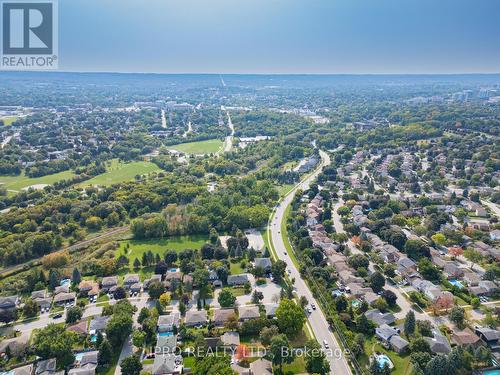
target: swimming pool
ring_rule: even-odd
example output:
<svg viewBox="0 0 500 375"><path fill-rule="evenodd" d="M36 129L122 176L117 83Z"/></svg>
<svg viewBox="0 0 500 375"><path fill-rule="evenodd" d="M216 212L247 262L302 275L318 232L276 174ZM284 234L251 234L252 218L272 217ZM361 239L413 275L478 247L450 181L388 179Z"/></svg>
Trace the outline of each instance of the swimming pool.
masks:
<svg viewBox="0 0 500 375"><path fill-rule="evenodd" d="M159 331L158 336L167 337L171 336L174 334L171 332L160 332Z"/></svg>
<svg viewBox="0 0 500 375"><path fill-rule="evenodd" d="M84 353L82 352L80 353L76 353L75 356L75 361L76 361L80 362L83 357Z"/></svg>
<svg viewBox="0 0 500 375"><path fill-rule="evenodd" d="M352 302L352 306L356 308L357 307L362 303L358 300L353 300Z"/></svg>
<svg viewBox="0 0 500 375"><path fill-rule="evenodd" d="M464 287L462 283L459 281L455 279L451 279L450 282L453 286L458 287L460 289L462 289Z"/></svg>
<svg viewBox="0 0 500 375"><path fill-rule="evenodd" d="M486 370L482 372L482 375L500 375L500 369L494 369L490 370Z"/></svg>
<svg viewBox="0 0 500 375"><path fill-rule="evenodd" d="M375 355L375 360L376 358L377 363L380 367L384 367L386 365L386 363L391 370L394 366L391 360L387 355L383 354L377 354L379 355Z"/></svg>

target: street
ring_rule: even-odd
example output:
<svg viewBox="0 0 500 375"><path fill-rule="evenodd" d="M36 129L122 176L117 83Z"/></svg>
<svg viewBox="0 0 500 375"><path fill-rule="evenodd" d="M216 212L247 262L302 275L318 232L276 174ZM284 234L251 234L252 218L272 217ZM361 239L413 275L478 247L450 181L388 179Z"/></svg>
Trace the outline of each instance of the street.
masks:
<svg viewBox="0 0 500 375"><path fill-rule="evenodd" d="M278 258L286 262L290 277L295 279L295 289L298 296L305 296L310 303L320 306L313 296L306 283L302 278L298 270L287 252L280 230L282 221L286 219L285 214L286 208L290 205L297 190L299 189L306 190L320 173L323 167L330 164L330 157L324 152L320 150L320 155L322 160L320 164L312 174L287 194L276 208L269 225L268 230L270 241L272 242ZM327 359L330 364L330 370L332 374L351 374L351 370L344 355L344 350L338 342L330 328L322 311L318 308L308 315L308 320L316 338L321 345L326 341L329 345L330 351L326 351Z"/></svg>

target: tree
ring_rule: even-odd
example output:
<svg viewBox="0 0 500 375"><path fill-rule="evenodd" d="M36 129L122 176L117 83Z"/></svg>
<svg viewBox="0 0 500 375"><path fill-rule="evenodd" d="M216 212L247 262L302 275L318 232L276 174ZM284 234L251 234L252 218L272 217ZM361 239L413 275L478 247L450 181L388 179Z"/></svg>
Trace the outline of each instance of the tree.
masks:
<svg viewBox="0 0 500 375"><path fill-rule="evenodd" d="M139 375L143 367L141 362L139 356L135 355L133 355L123 359L120 364L121 366L121 373L124 375Z"/></svg>
<svg viewBox="0 0 500 375"><path fill-rule="evenodd" d="M170 266L177 261L178 257L177 252L174 250L168 250L165 252L164 259L168 266Z"/></svg>
<svg viewBox="0 0 500 375"><path fill-rule="evenodd" d="M121 346L125 340L130 334L132 331L132 326L133 322L132 317L127 314L123 313L115 313L108 322L106 329L106 336L110 342L112 346L117 348Z"/></svg>
<svg viewBox="0 0 500 375"><path fill-rule="evenodd" d="M73 306L73 307L68 308L66 312L66 322L67 324L71 324L76 322L80 320L83 314L83 309L77 306Z"/></svg>
<svg viewBox="0 0 500 375"><path fill-rule="evenodd" d="M141 263L138 258L135 258L133 264L133 268L136 272L141 266Z"/></svg>
<svg viewBox="0 0 500 375"><path fill-rule="evenodd" d="M79 284L81 281L81 275L79 269L75 267L72 272L72 281L73 285L79 285Z"/></svg>
<svg viewBox="0 0 500 375"><path fill-rule="evenodd" d="M423 257L428 257L430 256L430 252L429 248L425 245L425 243L420 240L416 239L418 240L407 240L404 246L404 251L408 256L410 258L416 261L420 260Z"/></svg>
<svg viewBox="0 0 500 375"><path fill-rule="evenodd" d="M158 299L166 290L165 291L165 286L160 281L156 280L153 281L148 284L148 292L151 299Z"/></svg>
<svg viewBox="0 0 500 375"><path fill-rule="evenodd" d="M132 342L135 347L140 348L144 345L145 337L146 336L144 332L138 330L134 330L133 334L132 335Z"/></svg>
<svg viewBox="0 0 500 375"><path fill-rule="evenodd" d="M280 366L280 373L282 373L282 368L284 363L292 363L293 357L289 341L286 335L281 334L272 338L270 345L270 353L272 360L272 364Z"/></svg>
<svg viewBox="0 0 500 375"><path fill-rule="evenodd" d="M459 328L463 328L465 320L465 310L462 308L458 306L454 306L450 311L449 315L450 321L451 321L456 324Z"/></svg>
<svg viewBox="0 0 500 375"><path fill-rule="evenodd" d="M480 299L476 297L472 298L471 297L471 302L470 302L472 307L474 308L472 309L478 309L480 306Z"/></svg>
<svg viewBox="0 0 500 375"><path fill-rule="evenodd" d="M432 354L431 349L429 344L424 338L420 337L417 338L410 342L410 351L414 353L417 352L422 352Z"/></svg>
<svg viewBox="0 0 500 375"><path fill-rule="evenodd" d="M120 286L116 288L113 294L114 298L117 300L123 299L126 298L126 292L124 288Z"/></svg>
<svg viewBox="0 0 500 375"><path fill-rule="evenodd" d="M467 249L466 249L463 254L467 260L468 259L471 263L471 269L473 269L474 265L480 262L481 262L482 258L483 258L481 254L478 251L471 248Z"/></svg>
<svg viewBox="0 0 500 375"><path fill-rule="evenodd" d="M223 307L225 308L234 306L234 304L236 300L236 298L231 291L227 288L223 288L219 294L218 299L219 304Z"/></svg>
<svg viewBox="0 0 500 375"><path fill-rule="evenodd" d="M234 373L231 367L230 361L230 357L226 355L222 355L212 356L206 355L208 356L198 357L193 368L193 375L233 375Z"/></svg>
<svg viewBox="0 0 500 375"><path fill-rule="evenodd" d="M274 326L268 327L264 327L261 331L259 337L262 344L266 347L270 345L271 343L272 338L280 334L279 333L278 327Z"/></svg>
<svg viewBox="0 0 500 375"><path fill-rule="evenodd" d="M346 311L348 306L348 302L345 296L343 295L341 295L337 297L334 299L335 310L336 308L337 312L342 312Z"/></svg>
<svg viewBox="0 0 500 375"><path fill-rule="evenodd" d="M404 323L404 331L407 336L410 336L414 334L416 325L415 316L414 312L411 309L406 315Z"/></svg>
<svg viewBox="0 0 500 375"><path fill-rule="evenodd" d="M282 299L276 311L276 315L278 326L280 330L288 335L293 336L297 334L301 331L306 319L304 312L301 307L291 300L287 299Z"/></svg>
<svg viewBox="0 0 500 375"><path fill-rule="evenodd" d="M56 358L58 367L63 368L73 363L74 361L74 356L72 350L73 345L77 342L77 338L75 332L66 331L65 327L60 325L50 324L38 331L35 335L33 342L33 347L36 355L37 355L44 359Z"/></svg>
<svg viewBox="0 0 500 375"><path fill-rule="evenodd" d="M371 335L373 332L375 327L374 323L367 318L364 314L361 314L358 318L356 322L356 327L358 332L363 333L367 335Z"/></svg>
<svg viewBox="0 0 500 375"><path fill-rule="evenodd" d="M155 274L162 275L166 273L169 267L163 260L159 260L156 264L155 269Z"/></svg>
<svg viewBox="0 0 500 375"><path fill-rule="evenodd" d="M162 294L161 294L159 298L159 301L163 308L169 305L171 301L171 298L170 293L166 292Z"/></svg>
<svg viewBox="0 0 500 375"><path fill-rule="evenodd" d="M145 320L151 316L151 312L150 311L147 307L144 307L140 310L139 315L137 320L139 324L142 324L144 321Z"/></svg>
<svg viewBox="0 0 500 375"><path fill-rule="evenodd" d="M23 314L26 318L30 318L36 316L38 312L38 306L35 301L33 301L30 297L25 303L22 310L23 310Z"/></svg>
<svg viewBox="0 0 500 375"><path fill-rule="evenodd" d="M102 366L108 365L111 361L112 357L112 349L110 344L108 340L104 338L99 347L98 362L99 365Z"/></svg>
<svg viewBox="0 0 500 375"><path fill-rule="evenodd" d="M449 371L449 367L448 362L446 357L442 355L437 355L428 362L425 368L425 374L430 375L449 375L453 373Z"/></svg>
<svg viewBox="0 0 500 375"><path fill-rule="evenodd" d="M305 352L310 354L306 356L306 368L309 373L320 374L328 374L330 370L330 366L326 359L325 355L321 349L321 347L316 340L310 340L305 343Z"/></svg>
<svg viewBox="0 0 500 375"><path fill-rule="evenodd" d="M387 302L389 306L395 306L397 301L397 297L395 293L390 290L384 290L382 295L383 297Z"/></svg>
<svg viewBox="0 0 500 375"><path fill-rule="evenodd" d="M385 278L380 272L376 271L370 276L370 285L374 291L376 293L380 292L385 284Z"/></svg>
<svg viewBox="0 0 500 375"><path fill-rule="evenodd" d="M418 263L418 269L420 273L424 279L437 282L441 280L441 271L427 258L421 258Z"/></svg>
<svg viewBox="0 0 500 375"><path fill-rule="evenodd" d="M271 271L274 279L276 283L281 283L285 275L286 268L287 264L282 260L278 260L272 264Z"/></svg>

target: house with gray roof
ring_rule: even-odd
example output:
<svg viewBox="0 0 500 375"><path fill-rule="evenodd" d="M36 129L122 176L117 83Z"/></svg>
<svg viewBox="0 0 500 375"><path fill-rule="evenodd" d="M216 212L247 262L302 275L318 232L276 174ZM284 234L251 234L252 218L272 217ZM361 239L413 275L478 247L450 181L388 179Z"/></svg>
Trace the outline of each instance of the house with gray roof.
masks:
<svg viewBox="0 0 500 375"><path fill-rule="evenodd" d="M229 319L229 317L234 316L236 315L234 311L234 309L218 309L214 311L214 316L212 320L213 324L217 326L223 326Z"/></svg>
<svg viewBox="0 0 500 375"><path fill-rule="evenodd" d="M207 311L205 310L190 310L186 312L185 321L185 325L187 326L191 326L204 325L208 322L208 318Z"/></svg>
<svg viewBox="0 0 500 375"><path fill-rule="evenodd" d="M256 319L260 317L259 307L257 306L244 306L244 305L238 307L238 311L239 319L240 321L244 321L252 319Z"/></svg>
<svg viewBox="0 0 500 375"><path fill-rule="evenodd" d="M228 347L235 348L240 345L240 336L238 332L225 332L220 338L223 345L223 346Z"/></svg>
<svg viewBox="0 0 500 375"><path fill-rule="evenodd" d="M406 352L409 346L409 345L408 341L404 339L399 335L394 335L389 339L389 343L391 347L395 352L400 353Z"/></svg>
<svg viewBox="0 0 500 375"><path fill-rule="evenodd" d="M377 309L373 309L365 312L365 315L368 319L373 321L377 326L381 326L385 324L388 325L393 324L396 320L395 316L391 313L385 313L379 312L381 311Z"/></svg>
<svg viewBox="0 0 500 375"><path fill-rule="evenodd" d="M176 311L172 311L170 314L166 315L160 315L158 318L157 329L158 327L158 332L168 332L172 331L174 326L179 327L180 318L180 314Z"/></svg>
<svg viewBox="0 0 500 375"><path fill-rule="evenodd" d="M250 282L250 284L253 279L253 275L246 273L242 273L244 274L233 275L229 275L227 279L227 284L231 286L240 286Z"/></svg>
<svg viewBox="0 0 500 375"><path fill-rule="evenodd" d="M101 282L101 289L105 292L111 291L110 290L110 289L117 286L118 284L118 277L116 276L112 276L108 277L104 277Z"/></svg>
<svg viewBox="0 0 500 375"><path fill-rule="evenodd" d="M255 258L254 264L255 268L259 267L265 270L265 272L270 272L271 270L272 264L270 258Z"/></svg>
<svg viewBox="0 0 500 375"><path fill-rule="evenodd" d="M183 366L183 362L182 357L174 354L159 354L161 355L156 355L154 361L152 371L152 375L177 375L182 373Z"/></svg>
<svg viewBox="0 0 500 375"><path fill-rule="evenodd" d="M449 343L447 338L439 332L435 330L434 332L433 330L434 337L426 337L424 338L429 344L432 352L436 354L449 354L451 351L451 347Z"/></svg>
<svg viewBox="0 0 500 375"><path fill-rule="evenodd" d="M20 302L19 296L15 295L14 296L2 297L0 297L0 311L4 310L5 311L11 311L15 309L19 306Z"/></svg>
<svg viewBox="0 0 500 375"><path fill-rule="evenodd" d="M157 340L155 348L155 353L168 354L175 354L177 345L177 335L157 335Z"/></svg>
<svg viewBox="0 0 500 375"><path fill-rule="evenodd" d="M107 324L110 318L109 316L94 316L90 322L89 329L89 333L92 335L96 334L99 332L104 332L107 326Z"/></svg>

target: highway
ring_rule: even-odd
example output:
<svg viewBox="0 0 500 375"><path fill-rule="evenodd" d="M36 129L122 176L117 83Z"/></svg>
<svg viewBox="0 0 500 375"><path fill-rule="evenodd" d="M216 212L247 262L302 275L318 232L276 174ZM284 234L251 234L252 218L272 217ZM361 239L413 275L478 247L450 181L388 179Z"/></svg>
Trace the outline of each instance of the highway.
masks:
<svg viewBox="0 0 500 375"><path fill-rule="evenodd" d="M321 161L315 171L288 193L280 202L273 213L268 228L268 234L278 258L286 262L290 277L295 279L294 287L298 297L305 296L311 305L313 302L317 307L308 317L308 321L317 340L324 348L325 339L328 344L330 350L325 350L332 374L352 374L351 370L344 355L344 350L339 343L330 329L326 319L317 302L313 296L306 283L302 278L298 270L287 252L284 242L281 235L281 224L285 217L286 208L291 204L294 196L298 189L306 190L321 172L324 166L330 165L330 157L324 152L320 150Z"/></svg>

